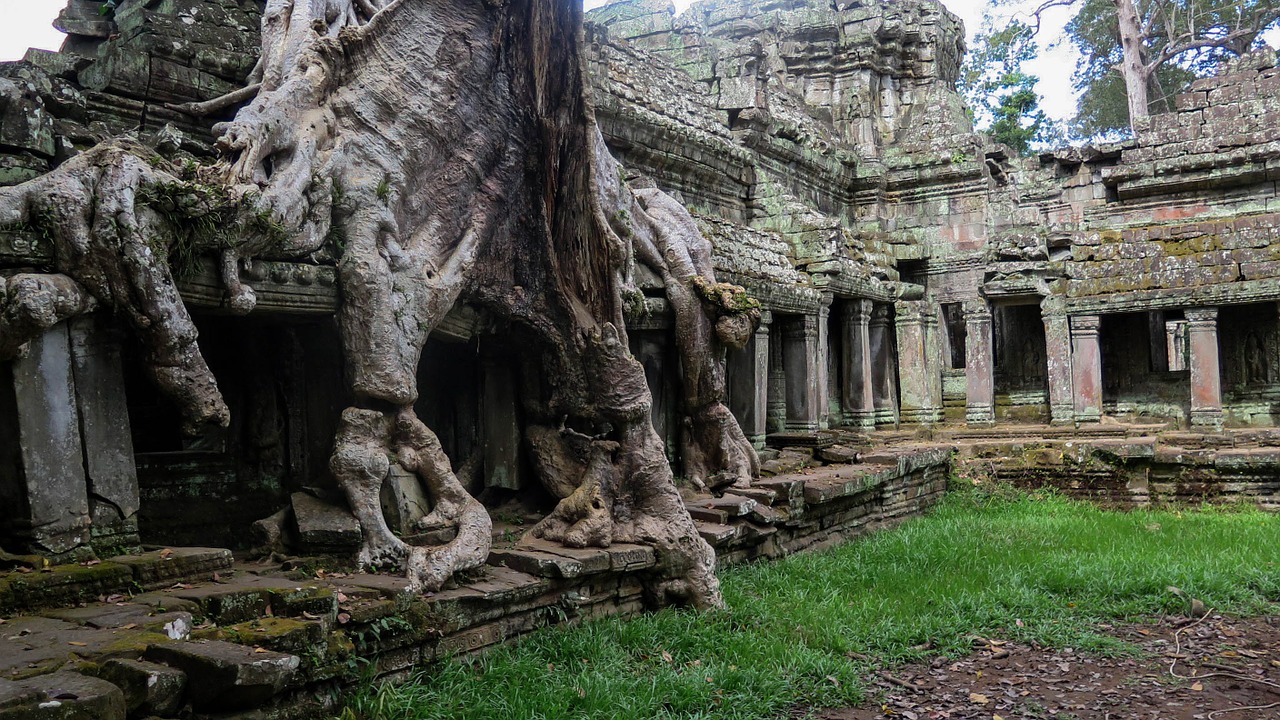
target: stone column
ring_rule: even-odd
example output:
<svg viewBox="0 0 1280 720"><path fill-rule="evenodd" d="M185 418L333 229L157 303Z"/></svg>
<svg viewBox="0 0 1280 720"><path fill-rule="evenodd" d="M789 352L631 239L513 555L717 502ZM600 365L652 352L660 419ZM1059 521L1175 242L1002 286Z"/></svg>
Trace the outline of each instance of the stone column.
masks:
<svg viewBox="0 0 1280 720"><path fill-rule="evenodd" d="M1214 307L1185 309L1188 336L1190 381L1191 387L1190 419L1193 426L1221 429L1223 422L1219 352L1217 325L1218 308Z"/></svg>
<svg viewBox="0 0 1280 720"><path fill-rule="evenodd" d="M971 425L988 426L994 424L994 366L991 309L985 299L966 300L963 305L966 328L965 354L966 362L966 422Z"/></svg>
<svg viewBox="0 0 1280 720"><path fill-rule="evenodd" d="M900 417L903 423L914 424L934 424L941 418L940 374L936 380L932 375L939 370L940 350L936 341L936 316L931 310L927 301L900 301L895 304L897 338L899 383L901 391L901 404Z"/></svg>
<svg viewBox="0 0 1280 720"><path fill-rule="evenodd" d="M845 352L841 365L843 369L841 395L844 424L865 429L873 429L875 425L875 399L869 324L871 319L873 302L865 299L854 299L845 302L841 322L842 344Z"/></svg>
<svg viewBox="0 0 1280 720"><path fill-rule="evenodd" d="M76 402L78 409L92 524L92 546L104 557L137 551L139 544L137 517L140 499L124 385L124 379L118 332L100 313L73 318L69 324Z"/></svg>
<svg viewBox="0 0 1280 720"><path fill-rule="evenodd" d="M0 531L8 536L16 550L62 559L72 559L89 555L89 532L91 523L68 327L64 321L28 343L26 355L9 362L0 362L0 518Z"/></svg>
<svg viewBox="0 0 1280 720"><path fill-rule="evenodd" d="M768 367L766 432L779 432L785 429L786 417L786 373L783 355L784 331L791 318L775 319L769 341L768 350L769 356Z"/></svg>
<svg viewBox="0 0 1280 720"><path fill-rule="evenodd" d="M1074 408L1076 420L1080 422L1096 422L1100 420L1102 401L1102 374L1099 338L1100 317L1096 315L1076 315L1069 318L1071 342L1071 365Z"/></svg>
<svg viewBox="0 0 1280 720"><path fill-rule="evenodd" d="M819 315L803 315L785 326L783 338L783 359L785 371L786 427L787 431L810 432L819 430L821 389L821 350L819 344Z"/></svg>
<svg viewBox="0 0 1280 720"><path fill-rule="evenodd" d="M730 409L738 420L747 439L758 449L764 449L767 431L766 420L768 411L769 329L772 318L768 311L763 311L758 329L742 350L729 352L727 360Z"/></svg>
<svg viewBox="0 0 1280 720"><path fill-rule="evenodd" d="M816 337L818 356L818 366L816 370L816 406L819 428L824 429L830 427L831 406L830 397L830 389L833 381L830 374L831 355L839 353L831 348L830 325L830 314L833 297L830 293L823 293L816 320Z"/></svg>
<svg viewBox="0 0 1280 720"><path fill-rule="evenodd" d="M874 424L878 426L896 426L898 422L898 410L896 356L890 313L892 304L872 302L871 307L871 316L868 323L868 337L874 413Z"/></svg>
<svg viewBox="0 0 1280 720"><path fill-rule="evenodd" d="M1048 389L1051 423L1057 425L1074 423L1074 414L1071 336L1063 298L1056 296L1046 296L1041 303L1042 317L1045 329Z"/></svg>

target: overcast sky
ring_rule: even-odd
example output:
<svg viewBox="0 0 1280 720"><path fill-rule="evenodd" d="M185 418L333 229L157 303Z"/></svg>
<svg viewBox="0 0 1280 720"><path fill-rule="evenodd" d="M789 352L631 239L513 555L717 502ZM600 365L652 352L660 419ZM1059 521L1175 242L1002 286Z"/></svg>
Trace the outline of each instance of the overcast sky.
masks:
<svg viewBox="0 0 1280 720"><path fill-rule="evenodd" d="M60 46L63 35L51 27L52 20L65 4L65 0L0 0L0 60L11 60L20 58L28 47L56 49ZM1039 90L1046 99L1045 106L1048 113L1057 118L1070 116L1074 109L1074 99L1071 93L1070 76L1076 63L1069 47L1047 50L1031 69L1041 78ZM977 0L942 0L945 5L964 20L966 29L971 36L980 27L983 8L988 4ZM1057 17L1052 17L1042 36L1049 44L1060 35L1061 25L1066 19L1066 13L1059 13ZM691 0L674 0L678 9L683 10L689 5ZM586 0L587 8L603 4L606 0Z"/></svg>

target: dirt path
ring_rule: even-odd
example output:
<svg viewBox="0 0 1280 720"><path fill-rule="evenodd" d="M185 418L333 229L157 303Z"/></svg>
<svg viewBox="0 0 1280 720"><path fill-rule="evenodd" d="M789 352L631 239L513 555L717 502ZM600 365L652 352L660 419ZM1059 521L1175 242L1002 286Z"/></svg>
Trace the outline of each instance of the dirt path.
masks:
<svg viewBox="0 0 1280 720"><path fill-rule="evenodd" d="M880 693L864 707L827 711L818 716L824 720L939 720L1016 720L1050 718L1061 720L1280 720L1280 616L1241 619L1210 615L1198 621L1170 617L1154 619L1147 623L1103 628L1110 634L1138 645L1144 652L1144 658L1102 658L1083 655L1070 649L1050 650L996 640L975 640L975 654L956 662L939 658L930 664L911 665L873 678Z"/></svg>

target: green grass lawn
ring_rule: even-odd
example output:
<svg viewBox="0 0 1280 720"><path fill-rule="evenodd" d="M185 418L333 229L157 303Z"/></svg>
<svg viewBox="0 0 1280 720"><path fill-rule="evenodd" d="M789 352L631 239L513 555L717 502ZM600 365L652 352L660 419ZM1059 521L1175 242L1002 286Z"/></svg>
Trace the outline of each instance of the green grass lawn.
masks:
<svg viewBox="0 0 1280 720"><path fill-rule="evenodd" d="M1126 653L1129 647L1094 630L1100 622L1182 610L1185 603L1165 589L1172 584L1220 611L1238 614L1269 613L1280 594L1280 518L1252 510L1204 510L1116 513L1055 496L964 490L954 492L928 516L835 549L727 571L722 577L728 610L715 612L665 611L631 619L604 619L573 628L551 628L467 663L446 662L405 685L370 688L353 698L343 718L775 718L793 709L860 703L869 662L882 667L936 654L964 655L975 635L1081 648L1102 653Z"/></svg>

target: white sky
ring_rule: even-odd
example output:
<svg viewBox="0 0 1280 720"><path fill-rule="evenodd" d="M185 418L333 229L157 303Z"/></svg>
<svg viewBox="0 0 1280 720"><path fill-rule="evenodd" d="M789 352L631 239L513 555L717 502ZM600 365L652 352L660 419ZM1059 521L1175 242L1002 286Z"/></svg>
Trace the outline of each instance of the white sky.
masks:
<svg viewBox="0 0 1280 720"><path fill-rule="evenodd" d="M61 44L63 35L51 27L53 19L65 4L65 0L0 0L0 60L20 59L28 46L56 50ZM1046 98L1044 106L1048 114L1056 118L1065 118L1073 113L1075 103L1069 78L1075 67L1075 58L1071 48L1065 45L1061 47L1048 49L1029 69L1041 78L1039 92ZM966 29L970 36L980 28L983 9L988 4L977 0L942 0L945 5L964 20ZM1050 24L1041 31L1047 45L1059 36L1067 15L1064 11L1048 18ZM683 10L690 4L691 0L674 0L678 9ZM605 0L586 0L587 8L603 4Z"/></svg>

